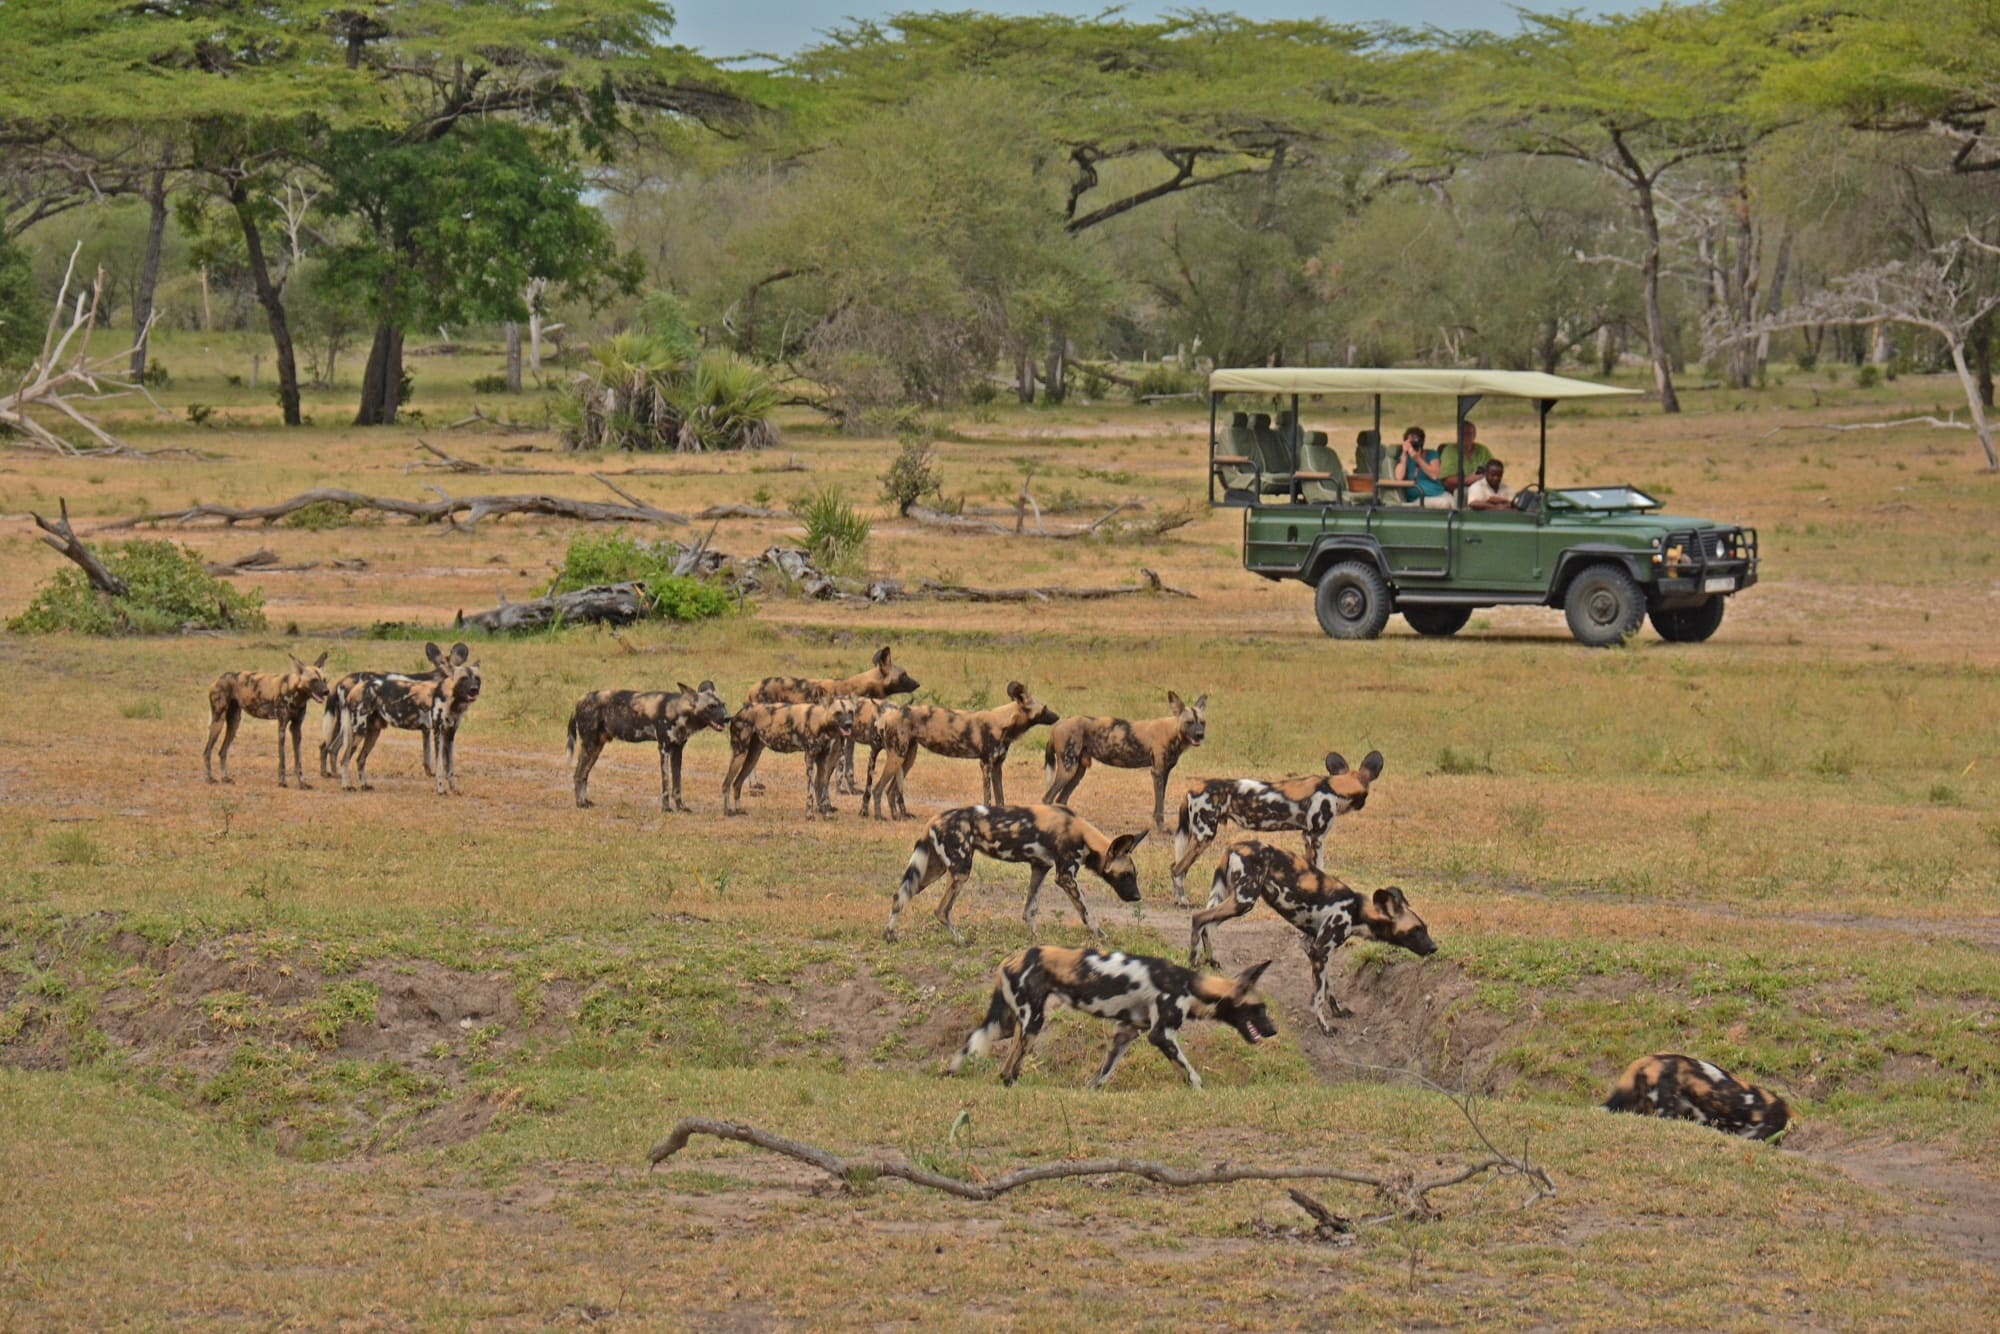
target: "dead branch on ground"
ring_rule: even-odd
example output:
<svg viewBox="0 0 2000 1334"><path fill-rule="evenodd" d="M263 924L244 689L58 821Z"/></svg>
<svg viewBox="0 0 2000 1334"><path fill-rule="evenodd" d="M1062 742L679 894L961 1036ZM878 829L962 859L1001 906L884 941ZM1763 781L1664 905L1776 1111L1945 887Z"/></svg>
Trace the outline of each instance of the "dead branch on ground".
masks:
<svg viewBox="0 0 2000 1334"><path fill-rule="evenodd" d="M1139 570L1143 583L1128 585L1065 588L1052 586L1005 588L982 588L948 584L933 580L918 581L916 594L903 593L902 598L922 597L943 601L960 601L990 603L1046 602L1060 600L1103 600L1128 596L1161 595L1194 600L1196 595L1186 590L1164 584L1157 572L1143 567Z"/></svg>
<svg viewBox="0 0 2000 1334"><path fill-rule="evenodd" d="M60 517L55 521L47 520L37 513L31 513L32 520L42 531L40 539L83 569L92 587L113 596L123 596L129 590L126 581L109 572L100 559L72 530L67 511L66 499L59 499Z"/></svg>
<svg viewBox="0 0 2000 1334"><path fill-rule="evenodd" d="M1973 430L1972 424L1955 420L1955 412L1942 419L1928 415L1873 422L1834 424L1807 423L1801 424L1782 424L1765 433L1761 438L1766 439L1781 432L1790 430L1839 431L1885 430L1907 426L1922 425L1939 429Z"/></svg>
<svg viewBox="0 0 2000 1334"><path fill-rule="evenodd" d="M757 519L787 518L787 512L760 506L737 504L719 504L710 506L696 513L693 517L698 520L718 520L728 518Z"/></svg>
<svg viewBox="0 0 2000 1334"><path fill-rule="evenodd" d="M405 475L418 470L446 471L456 474L489 475L493 474L559 476L573 475L566 470L517 467L497 467L455 457L445 453L419 437L416 443L418 448L434 456L432 460L418 460L404 466L403 471Z"/></svg>
<svg viewBox="0 0 2000 1334"><path fill-rule="evenodd" d="M419 524L445 522L469 528L483 518L527 514L589 522L631 522L680 525L690 522L685 515L640 504L623 506L542 494L451 496L434 486L426 486L441 497L436 501L378 497L338 488L318 488L267 506L237 507L218 504L197 504L184 509L131 516L101 525L93 531L109 531L166 524L185 525L206 520L219 520L225 527L252 521L269 525L310 506L325 504L353 510L369 510L406 517Z"/></svg>
<svg viewBox="0 0 2000 1334"><path fill-rule="evenodd" d="M1064 1161L1029 1165L990 1180L975 1182L948 1176L893 1159L848 1160L818 1146L790 1139L750 1125L701 1117L684 1118L647 1155L654 1167L679 1153L696 1134L742 1143L802 1161L852 1188L880 1178L896 1179L966 1200L988 1203L1023 1187L1048 1181L1128 1175L1177 1189L1251 1181L1338 1181L1372 1188L1390 1211L1363 1223L1432 1219L1439 1216L1429 1194L1492 1172L1505 1176L1519 1171L1513 1158L1496 1153L1441 1176L1418 1178L1408 1172L1386 1175L1325 1166L1270 1167L1221 1163L1206 1169L1189 1169L1141 1159L1113 1158ZM1528 1170L1544 1184L1548 1180L1539 1168Z"/></svg>
<svg viewBox="0 0 2000 1334"><path fill-rule="evenodd" d="M305 572L320 568L323 563L317 560L284 565L276 552L268 548L261 548L226 562L216 561L207 562L206 568L209 573L222 577L231 577L245 573L286 573ZM367 568L368 562L362 558L340 558L324 563L337 570L361 570Z"/></svg>
<svg viewBox="0 0 2000 1334"><path fill-rule="evenodd" d="M546 428L493 417L475 404L472 414L447 424L444 430L456 430L476 425L504 433L526 434L540 432Z"/></svg>
<svg viewBox="0 0 2000 1334"><path fill-rule="evenodd" d="M590 587L572 592L515 603L503 602L495 608L472 614L458 612L453 625L460 627L470 624L491 632L514 632L544 628L559 622L563 624L600 623L623 626L645 619L650 613L652 604L642 585L635 583Z"/></svg>

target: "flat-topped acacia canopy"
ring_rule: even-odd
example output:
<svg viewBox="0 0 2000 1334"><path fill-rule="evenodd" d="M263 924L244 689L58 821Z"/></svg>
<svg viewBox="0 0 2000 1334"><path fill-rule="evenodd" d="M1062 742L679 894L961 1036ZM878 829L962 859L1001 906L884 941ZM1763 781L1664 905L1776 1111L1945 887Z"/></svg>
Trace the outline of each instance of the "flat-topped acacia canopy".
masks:
<svg viewBox="0 0 2000 1334"><path fill-rule="evenodd" d="M1217 369L1210 375L1210 393L1246 392L1291 395L1331 394L1426 395L1472 398L1491 396L1541 400L1557 400L1636 395L1639 391L1537 372L1471 370L1342 368L1278 368Z"/></svg>

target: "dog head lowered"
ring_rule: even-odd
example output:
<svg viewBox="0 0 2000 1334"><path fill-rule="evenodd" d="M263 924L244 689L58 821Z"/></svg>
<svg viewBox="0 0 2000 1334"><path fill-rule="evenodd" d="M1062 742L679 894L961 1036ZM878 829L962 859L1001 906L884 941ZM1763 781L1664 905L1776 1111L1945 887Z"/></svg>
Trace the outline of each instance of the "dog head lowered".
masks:
<svg viewBox="0 0 2000 1334"><path fill-rule="evenodd" d="M1233 1027L1248 1044L1255 1045L1277 1035L1277 1029L1255 985L1272 961L1266 960L1248 967L1231 980L1215 975L1203 975L1196 984L1196 1014Z"/></svg>
<svg viewBox="0 0 2000 1334"><path fill-rule="evenodd" d="M1411 908L1402 890L1392 885L1361 896L1359 919L1354 923L1352 934L1400 947L1420 956L1429 956L1437 950L1425 923Z"/></svg>

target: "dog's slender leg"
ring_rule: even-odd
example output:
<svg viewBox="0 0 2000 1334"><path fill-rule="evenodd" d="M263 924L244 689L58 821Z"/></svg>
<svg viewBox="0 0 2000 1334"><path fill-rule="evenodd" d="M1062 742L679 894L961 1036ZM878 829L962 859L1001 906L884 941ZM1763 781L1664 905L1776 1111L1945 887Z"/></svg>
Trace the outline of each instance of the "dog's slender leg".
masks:
<svg viewBox="0 0 2000 1334"><path fill-rule="evenodd" d="M1202 1088L1201 1078L1192 1066L1178 1040L1178 1026L1171 1025L1168 1016L1162 1016L1149 1033L1149 1039L1155 1047L1181 1070L1190 1087L1197 1090Z"/></svg>
<svg viewBox="0 0 2000 1334"><path fill-rule="evenodd" d="M277 730L279 769L279 786L282 788L287 786L286 730L287 724L285 716L282 712L278 715Z"/></svg>
<svg viewBox="0 0 2000 1334"><path fill-rule="evenodd" d="M1183 828L1175 834L1175 859L1171 872L1176 906L1183 907L1191 906L1187 897L1186 880L1188 871L1210 844L1218 831L1205 820L1200 813L1190 807L1183 812Z"/></svg>
<svg viewBox="0 0 2000 1334"><path fill-rule="evenodd" d="M944 859L927 835L914 848L908 865L899 884L885 932L885 940L892 942L896 939L898 921L901 913L911 901L944 872Z"/></svg>
<svg viewBox="0 0 2000 1334"><path fill-rule="evenodd" d="M372 786L366 778L366 766L369 757L383 730L383 724L379 718L371 718L367 726L365 734L360 742L359 753L356 759L356 776L362 791L372 790Z"/></svg>
<svg viewBox="0 0 2000 1334"><path fill-rule="evenodd" d="M589 777L606 743L599 736L589 735L580 738L573 778L575 803L578 808L589 808L593 804L588 795Z"/></svg>
<svg viewBox="0 0 2000 1334"><path fill-rule="evenodd" d="M1004 749L1000 754L992 758L989 763L991 782L991 804L995 806L1005 805L1003 773L1006 753Z"/></svg>
<svg viewBox="0 0 2000 1334"><path fill-rule="evenodd" d="M302 760L302 730L306 711L302 708L292 714L284 726L289 732L292 745L292 760L293 774L297 787L302 790L308 790L310 785L306 778Z"/></svg>
<svg viewBox="0 0 2000 1334"><path fill-rule="evenodd" d="M240 705L232 699L227 708L225 731L217 757L220 774L220 781L225 784L233 783L228 771L228 755L235 739L241 722L242 712Z"/></svg>
<svg viewBox="0 0 2000 1334"><path fill-rule="evenodd" d="M972 872L969 861L964 867L950 867L950 878L944 895L934 915L950 934L955 945L964 945L964 938L951 920L951 913L957 897Z"/></svg>
<svg viewBox="0 0 2000 1334"><path fill-rule="evenodd" d="M1040 895L1049 867L1041 863L1035 863L1032 867L1024 907L1023 919L1031 938L1036 932L1036 919Z"/></svg>
<svg viewBox="0 0 2000 1334"><path fill-rule="evenodd" d="M1002 1085L1011 1086L1016 1082L1035 1039L1041 1031L1046 1013L1044 1000L1030 999L1024 1007L1017 1002L1016 1019L1018 1030L1016 1043L1002 1071Z"/></svg>
<svg viewBox="0 0 2000 1334"><path fill-rule="evenodd" d="M684 802L682 772L685 740L670 747L670 755L673 801L673 810L684 813L689 809Z"/></svg>
<svg viewBox="0 0 2000 1334"><path fill-rule="evenodd" d="M1164 804L1166 791L1171 769L1170 765L1166 767L1155 767L1153 771L1154 801L1153 823L1155 831L1163 834L1169 832L1164 815Z"/></svg>
<svg viewBox="0 0 2000 1334"><path fill-rule="evenodd" d="M1303 837L1307 859L1316 870L1324 871L1323 856L1325 838L1328 830L1324 829L1316 831L1309 829L1304 832Z"/></svg>
<svg viewBox="0 0 2000 1334"><path fill-rule="evenodd" d="M1074 905L1085 928L1096 938L1102 940L1102 931L1092 919L1082 896L1075 875L1074 868L1057 868L1056 879L1058 885L1068 896Z"/></svg>
<svg viewBox="0 0 2000 1334"><path fill-rule="evenodd" d="M1139 1037L1143 1030L1129 1021L1121 1021L1105 1060L1091 1083L1092 1088L1102 1087L1109 1079L1131 1043Z"/></svg>

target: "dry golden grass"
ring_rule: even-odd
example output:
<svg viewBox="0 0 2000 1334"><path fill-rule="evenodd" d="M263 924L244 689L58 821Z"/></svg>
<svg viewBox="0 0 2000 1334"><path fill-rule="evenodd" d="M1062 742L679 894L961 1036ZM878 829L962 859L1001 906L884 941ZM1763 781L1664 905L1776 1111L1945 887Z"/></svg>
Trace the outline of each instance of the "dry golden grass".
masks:
<svg viewBox="0 0 2000 1334"><path fill-rule="evenodd" d="M1669 491L1670 509L1758 525L1766 568L1711 644L1583 652L1551 611L1486 612L1456 640L1332 644L1314 626L1307 590L1245 576L1227 510L1150 543L1050 542L941 534L888 516L875 491L894 442L830 436L802 420L773 455L635 460L500 452L523 439L438 430L463 413L479 358L419 361L420 426L354 433L336 396L312 404L319 425L288 435L193 346L169 346L172 399L217 404L221 430L120 418L139 445L193 445L228 457L123 461L0 455L0 611L15 611L59 563L20 514L66 496L79 523L200 500L259 504L320 484L395 495L543 490L608 499L589 471L671 467L620 483L660 507L772 503L832 482L874 511L873 572L989 585L1122 583L1144 565L1200 597L1063 606L833 605L774 599L716 624L593 631L475 645L488 685L461 738L462 799L434 799L407 735L384 741L371 794L276 788L269 725L245 721L228 788L199 779L209 679L331 647L330 669L418 666L421 641L351 637L383 620L449 633L452 614L540 591L572 530L511 520L460 533L391 523L174 533L214 559L266 545L315 571L260 575L273 627L261 636L106 642L0 636L0 1056L1 1322L27 1326L210 1322L818 1322L1321 1324L1516 1321L1712 1326L1978 1320L1997 1300L1989 1169L2000 1140L2000 878L1997 513L2000 493L1957 434L1787 429L1926 411L1951 386L1910 378L1868 393L1805 375L1758 395L1695 394L1692 414L1558 413L1552 479L1631 479ZM572 807L561 729L581 692L713 677L732 700L764 674L851 672L883 641L945 703L988 703L1019 677L1059 711L1154 716L1169 689L1211 692L1210 739L1182 774L1308 772L1327 749L1389 757L1369 808L1336 830L1329 863L1357 885L1402 884L1444 948L1430 961L1350 946L1340 988L1358 1013L1332 1041L1310 1030L1298 951L1265 915L1217 933L1226 964L1268 956L1284 1041L1253 1051L1217 1032L1191 1044L1210 1089L1190 1095L1146 1052L1103 1094L1079 1088L1109 1034L1061 1016L1017 1090L999 1089L990 1063L949 1084L931 1074L975 1017L992 963L1022 942L1019 874L985 867L960 911L973 943L955 952L921 912L899 946L878 937L915 825L803 824L797 760L771 756L749 817L717 817L724 746L702 737L688 748L689 815L662 816L652 753L615 747L592 777L596 810ZM1428 1165L1473 1143L1441 1098L1362 1077L1354 1061L1402 1063L1493 1091L1488 1126L1549 1164L1564 1193L1521 1212L1505 1188L1446 1197L1444 1222L1375 1230L1335 1255L1255 1231L1299 1219L1277 1188L1052 1187L979 1209L888 1186L847 1196L736 1148L701 1147L648 1177L642 1151L680 1114L740 1116L847 1151L903 1152L964 1172L1071 1153ZM1202 423L1195 408L1080 407L959 419L937 450L948 493L999 505L1022 485L1093 515L1128 497L1170 507L1198 493ZM1590 1110L1624 1061L1651 1048L1692 1050L1784 1091L1804 1120L1782 1149ZM1085 885L1122 947L1184 949L1159 839L1141 851L1149 898L1137 916ZM1151 799L1144 775L1098 769L1076 803L1107 829L1141 828ZM563 470L557 477L406 476L419 434L462 458ZM975 767L925 756L910 778L919 814L978 797ZM715 544L738 555L797 538L791 522L725 520ZM1481 432L1516 467L1528 457L1528 419L1492 408ZM1039 732L1009 762L1009 796L1040 797ZM1079 939L1066 905L1046 904L1044 938Z"/></svg>

